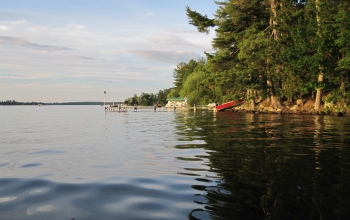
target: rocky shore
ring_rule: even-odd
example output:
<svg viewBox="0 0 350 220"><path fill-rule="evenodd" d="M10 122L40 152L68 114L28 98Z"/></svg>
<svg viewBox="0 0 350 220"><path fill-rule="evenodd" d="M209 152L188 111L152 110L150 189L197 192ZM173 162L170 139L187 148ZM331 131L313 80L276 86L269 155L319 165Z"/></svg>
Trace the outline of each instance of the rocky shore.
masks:
<svg viewBox="0 0 350 220"><path fill-rule="evenodd" d="M269 100L268 99L263 101L256 105L254 109L251 108L247 102L240 106L234 107L228 111L235 112L243 112L255 114L287 114L310 115L319 115L342 116L350 116L350 109L348 108L340 107L332 103L324 103L322 107L317 111L314 108L314 100L310 99L302 103L301 99L294 102L284 102L280 108L273 108Z"/></svg>

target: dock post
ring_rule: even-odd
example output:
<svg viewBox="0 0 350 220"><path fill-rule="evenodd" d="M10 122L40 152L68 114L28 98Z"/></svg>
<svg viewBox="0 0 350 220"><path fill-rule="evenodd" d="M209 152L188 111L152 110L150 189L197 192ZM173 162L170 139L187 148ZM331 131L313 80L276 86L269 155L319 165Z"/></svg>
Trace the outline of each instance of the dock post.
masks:
<svg viewBox="0 0 350 220"><path fill-rule="evenodd" d="M106 104L106 91L104 91L104 107Z"/></svg>

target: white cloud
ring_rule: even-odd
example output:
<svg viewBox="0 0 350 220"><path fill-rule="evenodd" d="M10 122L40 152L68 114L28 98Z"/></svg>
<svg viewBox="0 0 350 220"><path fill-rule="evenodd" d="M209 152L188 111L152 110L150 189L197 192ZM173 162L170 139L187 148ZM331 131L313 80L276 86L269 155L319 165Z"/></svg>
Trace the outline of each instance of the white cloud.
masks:
<svg viewBox="0 0 350 220"><path fill-rule="evenodd" d="M163 36L155 36L148 38L150 41L156 44L173 45L191 46L197 46L189 42L181 37L173 35L165 35Z"/></svg>
<svg viewBox="0 0 350 220"><path fill-rule="evenodd" d="M7 31L9 28L8 27L4 25L0 25L0 30L3 31Z"/></svg>
<svg viewBox="0 0 350 220"><path fill-rule="evenodd" d="M130 50L130 52L138 55L143 57L145 59L159 62L163 62L168 63L177 64L180 62L186 62L190 60L191 59L196 59L200 58L200 55L194 52L186 52L168 51L164 51L144 50Z"/></svg>
<svg viewBox="0 0 350 220"><path fill-rule="evenodd" d="M40 89L60 88L67 93L75 88L82 88L93 91L103 90L114 91L116 96L123 97L118 99L122 100L138 91L145 92L153 92L172 86L172 71L179 62L187 62L191 59L198 59L205 49L207 52L210 47L210 36L198 33L195 28L182 21L185 15L184 6L179 6L181 12L177 10L159 7L142 1L131 3L127 2L114 5L114 1L107 2L112 8L90 8L93 6L86 3L87 11L78 11L72 13L71 8L61 5L67 10L57 10L49 7L44 10L34 3L31 9L14 9L8 13L0 10L0 27L0 75L1 83L8 85L5 92L4 87L0 88L0 97L16 85L24 89L16 91L16 100L21 100L20 95L30 97L25 89L37 90L36 94L41 95ZM92 4L100 7L101 3ZM76 95L72 99L80 96ZM61 94L57 93L57 97Z"/></svg>
<svg viewBox="0 0 350 220"><path fill-rule="evenodd" d="M0 44L6 46L14 46L21 47L29 49L38 50L42 50L50 52L56 51L71 50L71 48L58 46L50 45L46 45L38 44L30 42L23 38L10 37L6 36L0 36Z"/></svg>

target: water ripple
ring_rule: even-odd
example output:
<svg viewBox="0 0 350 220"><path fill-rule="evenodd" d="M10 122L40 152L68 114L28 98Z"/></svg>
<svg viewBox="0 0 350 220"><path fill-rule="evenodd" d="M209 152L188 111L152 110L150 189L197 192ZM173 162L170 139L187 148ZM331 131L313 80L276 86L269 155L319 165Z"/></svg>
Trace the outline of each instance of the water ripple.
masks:
<svg viewBox="0 0 350 220"><path fill-rule="evenodd" d="M178 219L181 213L185 216L195 207L193 202L183 202L193 197L193 194L181 189L187 189L187 184L176 183L170 186L165 182L159 179L147 178L136 178L123 182L106 184L96 183L74 184L61 183L44 180L20 179L0 179L0 194L3 195L0 199L0 218L4 218L11 215L15 218L36 219L44 219L49 216L53 217L49 219L96 219L103 215L103 219L113 219L116 215L123 216L127 219L134 219L140 217L143 219ZM16 192L17 197L11 195Z"/></svg>
<svg viewBox="0 0 350 220"><path fill-rule="evenodd" d="M105 112L98 106L48 106L44 108L0 108L2 123L0 127L0 219L27 219L31 220L62 219L193 219L306 219L314 218L341 219L348 217L350 164L349 136L350 124L346 118L316 116L276 115L264 115L225 113L183 111L169 112L164 109L156 112L146 108L139 112Z"/></svg>
<svg viewBox="0 0 350 220"><path fill-rule="evenodd" d="M28 164L24 164L26 165L19 166L19 168L31 168L41 166L44 164L40 163L30 163Z"/></svg>
<svg viewBox="0 0 350 220"><path fill-rule="evenodd" d="M28 153L28 155L41 155L48 154L46 155L54 154L52 155L56 154L59 154L64 153L67 151L53 150L40 150L42 151L37 151Z"/></svg>

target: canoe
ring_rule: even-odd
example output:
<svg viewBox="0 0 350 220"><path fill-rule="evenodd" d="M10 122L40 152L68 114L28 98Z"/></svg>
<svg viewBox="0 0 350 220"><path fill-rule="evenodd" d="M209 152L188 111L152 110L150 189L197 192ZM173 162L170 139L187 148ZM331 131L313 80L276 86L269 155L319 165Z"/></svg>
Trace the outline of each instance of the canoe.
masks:
<svg viewBox="0 0 350 220"><path fill-rule="evenodd" d="M237 106L244 103L244 100L242 99L237 99L239 100L231 101L227 102L220 105L216 106L216 111L221 111Z"/></svg>

